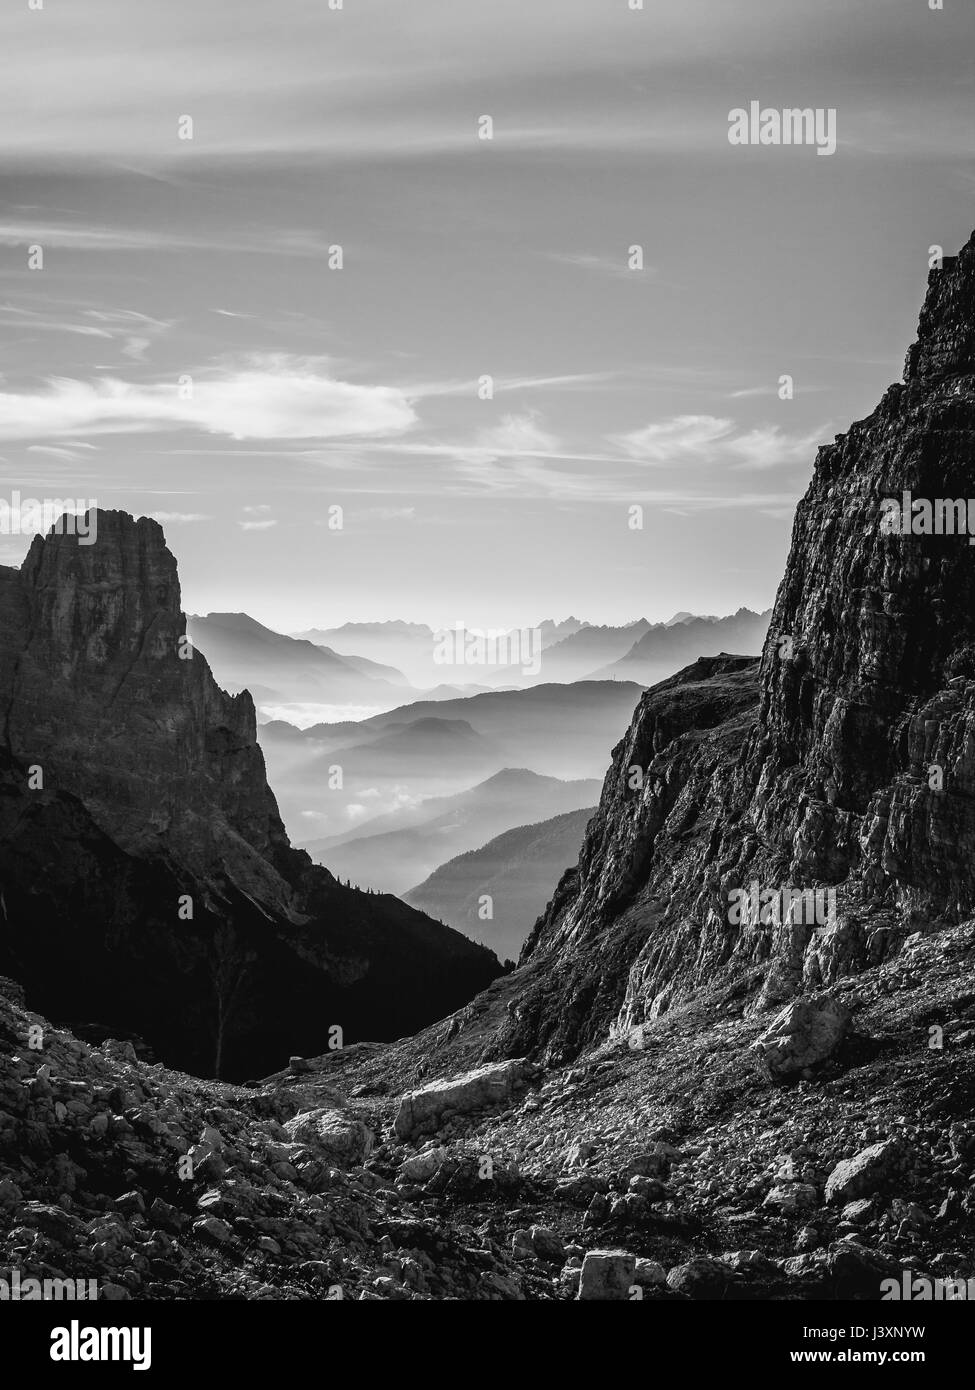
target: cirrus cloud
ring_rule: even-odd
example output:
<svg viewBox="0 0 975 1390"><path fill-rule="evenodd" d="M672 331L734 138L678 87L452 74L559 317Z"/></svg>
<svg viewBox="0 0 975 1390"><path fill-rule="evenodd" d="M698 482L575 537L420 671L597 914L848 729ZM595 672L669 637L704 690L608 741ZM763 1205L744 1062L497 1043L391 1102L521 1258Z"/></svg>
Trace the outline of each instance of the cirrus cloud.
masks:
<svg viewBox="0 0 975 1390"><path fill-rule="evenodd" d="M734 469L769 469L777 466L807 463L824 437L825 426L801 435L791 435L772 423L744 429L731 419L702 414L679 416L612 437L612 442L633 460L659 465L675 465L688 463L725 464Z"/></svg>
<svg viewBox="0 0 975 1390"><path fill-rule="evenodd" d="M395 436L409 429L417 420L410 398L400 388L349 383L327 375L319 361L271 355L221 367L178 382L133 383L108 375L89 381L58 377L48 379L43 389L30 392L0 392L0 438L12 440L99 434L138 433L189 428L237 439L332 439Z"/></svg>

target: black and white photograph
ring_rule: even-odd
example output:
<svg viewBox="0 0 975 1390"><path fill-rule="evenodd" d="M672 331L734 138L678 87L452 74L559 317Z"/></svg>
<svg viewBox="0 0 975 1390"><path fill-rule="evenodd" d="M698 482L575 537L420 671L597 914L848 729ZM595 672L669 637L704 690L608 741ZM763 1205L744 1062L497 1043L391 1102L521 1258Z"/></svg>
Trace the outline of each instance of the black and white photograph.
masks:
<svg viewBox="0 0 975 1390"><path fill-rule="evenodd" d="M0 17L0 1319L5 1369L72 1364L183 1379L188 1346L204 1375L256 1372L277 1342L360 1337L391 1324L348 1303L453 1304L392 1323L434 1351L459 1328L457 1304L642 1303L563 1327L622 1351L653 1333L671 1341L682 1374L789 1371L797 1363L937 1367L966 1340L975 1293L975 4L955 0L4 0ZM498 1355L527 1313L467 1314Z"/></svg>

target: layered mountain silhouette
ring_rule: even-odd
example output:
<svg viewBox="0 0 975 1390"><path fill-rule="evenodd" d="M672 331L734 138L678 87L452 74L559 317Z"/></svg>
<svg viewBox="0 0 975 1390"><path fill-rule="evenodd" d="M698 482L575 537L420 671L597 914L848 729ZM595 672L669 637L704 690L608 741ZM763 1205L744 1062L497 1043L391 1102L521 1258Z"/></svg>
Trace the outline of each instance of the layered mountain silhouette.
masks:
<svg viewBox="0 0 975 1390"><path fill-rule="evenodd" d="M517 959L531 927L548 902L566 862L576 850L595 808L587 807L535 824L518 826L495 837L481 847L463 854L438 867L426 880L404 894L404 900L490 947L502 959Z"/></svg>
<svg viewBox="0 0 975 1390"><path fill-rule="evenodd" d="M650 626L623 655L610 664L588 673L595 679L621 679L652 685L666 678L699 657L717 655L723 652L758 653L763 649L772 610L757 614L743 607L735 614L722 618L700 617L681 613L668 623Z"/></svg>
<svg viewBox="0 0 975 1390"><path fill-rule="evenodd" d="M562 621L549 619L543 620L539 625L543 649L548 647L568 637L583 628L589 626L585 621L570 616Z"/></svg>
<svg viewBox="0 0 975 1390"><path fill-rule="evenodd" d="M218 682L231 691L246 689L264 702L329 702L337 704L393 705L401 701L409 683L402 671L356 656L341 656L326 647L273 632L245 613L214 613L204 616L189 616L186 633L205 656Z"/></svg>
<svg viewBox="0 0 975 1390"><path fill-rule="evenodd" d="M278 720L261 726L259 736L286 824L297 841L327 841L420 799L458 794L508 768L528 768L542 777L573 781L604 777L611 753L644 688L635 682L603 681L543 685L521 690L492 691L455 699L421 700L362 720L315 724L301 731ZM585 802L555 807L541 801L533 809L520 797L519 814L490 833L592 803L588 794ZM475 845L454 845L425 869L418 865L400 884L403 890L414 885L432 868L461 850Z"/></svg>
<svg viewBox="0 0 975 1390"><path fill-rule="evenodd" d="M250 694L227 695L215 682L205 657L186 641L176 563L155 520L99 510L95 545L56 531L34 540L21 569L0 568L0 700L4 732L0 752L0 971L23 982L30 1005L67 1021L96 1021L140 1033L167 1062L236 1077L326 1045L329 1027L340 1026L346 1039L393 1037L440 1016L493 979L500 969L492 954L395 899L354 892L289 844L267 781Z"/></svg>
<svg viewBox="0 0 975 1390"><path fill-rule="evenodd" d="M524 690L491 691L435 703L425 699L361 721L314 725L304 731L306 744L332 753L341 748L368 746L394 730L426 728L429 721L463 721L483 739L490 740L506 759L500 766L531 766L535 771L554 776L591 776L593 768L605 769L613 728L628 717L644 688L636 682L601 681L543 685Z"/></svg>
<svg viewBox="0 0 975 1390"><path fill-rule="evenodd" d="M505 769L476 786L450 796L432 797L378 818L347 834L304 843L303 847L318 861L330 865L337 874L358 884L400 894L419 883L447 860L485 845L501 833L524 824L526 817L548 818L591 806L598 796L601 783L591 778L567 782L538 775L526 769ZM542 909L566 861L563 857L548 885L549 891L536 905ZM522 940L538 914L534 911L522 933ZM457 926L449 914L432 913Z"/></svg>
<svg viewBox="0 0 975 1390"><path fill-rule="evenodd" d="M485 673L483 668L440 665L435 660L436 642L434 630L426 625L397 620L382 622L350 622L331 629L311 628L296 636L346 657L350 655L362 656L375 663L390 665L403 671L414 686L424 690L444 684L479 684Z"/></svg>
<svg viewBox="0 0 975 1390"><path fill-rule="evenodd" d="M975 495L975 237L931 275L916 342L908 352L903 381L890 387L873 413L819 451L812 482L796 513L791 548L761 659L718 655L697 662L645 693L620 744L578 857L526 945L519 998L499 1024L495 1053L567 1058L614 1029L626 1031L700 992L760 1009L880 963L915 932L962 921L975 911L975 558L965 534L897 534L883 524L885 499L966 499ZM753 884L765 891L786 887L835 891L835 907L826 926L730 912L733 896Z"/></svg>
<svg viewBox="0 0 975 1390"><path fill-rule="evenodd" d="M726 617L695 615L682 610L665 622L650 623L645 617L624 625L580 624L575 630L543 638L539 673L518 682L527 684L570 683L586 680L628 680L649 686L665 678L699 656L715 655L724 650L759 653L763 645L771 610L759 615L746 608ZM504 684L508 678L503 670L489 676L494 687Z"/></svg>
<svg viewBox="0 0 975 1390"><path fill-rule="evenodd" d="M436 631L427 625L398 620L380 622L349 622L334 628L312 628L296 635L313 643L320 644L342 654L361 654L378 663L388 663L406 672L413 684L422 688L434 688L445 683L461 684L464 688L480 684L487 673L492 672L492 684L520 683L520 669L508 667L461 667L440 665L435 659ZM576 618L570 617L560 621L545 619L538 626L542 650L557 643L589 625Z"/></svg>
<svg viewBox="0 0 975 1390"><path fill-rule="evenodd" d="M625 626L610 626L586 625L544 647L537 680L541 682L568 682L592 678L594 672L626 654L651 626L647 620L641 619Z"/></svg>
<svg viewBox="0 0 975 1390"><path fill-rule="evenodd" d="M351 774L372 778L388 774L407 775L442 762L454 768L459 776L486 770L499 756L498 749L465 719L428 714L411 721L394 721L377 731L373 728L365 731L362 742L352 741L342 746L342 767Z"/></svg>

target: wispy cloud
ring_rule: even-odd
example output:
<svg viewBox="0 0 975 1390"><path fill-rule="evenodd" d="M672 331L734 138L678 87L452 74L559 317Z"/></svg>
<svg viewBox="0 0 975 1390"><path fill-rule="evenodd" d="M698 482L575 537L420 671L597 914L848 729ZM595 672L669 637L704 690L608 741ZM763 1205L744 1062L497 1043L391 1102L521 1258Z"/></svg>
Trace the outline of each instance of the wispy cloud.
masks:
<svg viewBox="0 0 975 1390"><path fill-rule="evenodd" d="M534 414L522 415L509 414L503 417L500 423L480 432L471 451L486 458L515 457L523 455L550 454L559 448L559 440L552 434L543 428Z"/></svg>
<svg viewBox="0 0 975 1390"><path fill-rule="evenodd" d="M0 245L23 247L38 245L44 249L57 248L69 251L146 251L161 252L210 251L318 257L327 255L329 244L319 233L304 229L271 228L254 232L251 236L195 235L154 228L138 228L89 222L9 221L0 222Z"/></svg>
<svg viewBox="0 0 975 1390"><path fill-rule="evenodd" d="M683 415L611 437L611 441L633 460L663 466L674 466L690 464L724 464L734 469L766 469L809 461L817 445L824 439L825 427L820 427L805 434L791 435L772 423L743 430L731 419L706 415Z"/></svg>
<svg viewBox="0 0 975 1390"><path fill-rule="evenodd" d="M614 380L619 374L611 371L573 373L550 376L496 376L493 381L494 394L531 390L575 390L603 386ZM412 399L463 397L475 398L479 383L475 378L457 380L420 382L404 388Z"/></svg>
<svg viewBox="0 0 975 1390"><path fill-rule="evenodd" d="M727 399L773 398L778 396L779 388L778 383L770 384L735 390L727 393ZM821 392L824 387L802 383L802 394L806 395L816 392Z"/></svg>
<svg viewBox="0 0 975 1390"><path fill-rule="evenodd" d="M172 327L172 322L158 319L134 310L93 310L86 310L86 316L95 320L109 337L119 336L123 339L122 355L134 361L143 361L147 350L153 341Z"/></svg>
<svg viewBox="0 0 975 1390"><path fill-rule="evenodd" d="M28 446L26 452L42 454L66 462L78 462L86 457L86 451L93 451L96 446L90 444L74 441L67 445L63 446L33 445Z"/></svg>
<svg viewBox="0 0 975 1390"><path fill-rule="evenodd" d="M52 377L43 390L32 392L0 392L0 439L51 438L80 434L109 434L191 428L236 439L323 439L397 435L416 423L414 408L403 391L394 387L352 384L327 375L318 361L274 355L252 357L203 372L184 388L174 381L135 384L109 375L86 381Z"/></svg>
<svg viewBox="0 0 975 1390"><path fill-rule="evenodd" d="M172 323L133 310L117 309L86 309L81 312L80 319L54 316L23 307L6 304L0 306L0 324L9 325L24 334L38 331L59 333L111 341L120 339L122 355L134 361L142 361L151 342L172 327Z"/></svg>

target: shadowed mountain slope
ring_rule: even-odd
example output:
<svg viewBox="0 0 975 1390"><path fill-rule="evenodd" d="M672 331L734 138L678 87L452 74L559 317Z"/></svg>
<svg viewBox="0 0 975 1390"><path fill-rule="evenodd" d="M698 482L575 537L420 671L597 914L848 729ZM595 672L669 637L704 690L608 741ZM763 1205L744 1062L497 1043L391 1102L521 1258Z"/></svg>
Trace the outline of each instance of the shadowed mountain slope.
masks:
<svg viewBox="0 0 975 1390"><path fill-rule="evenodd" d="M341 1025L347 1038L396 1036L442 1014L491 980L499 968L491 954L394 899L349 891L289 843L266 779L250 695L229 696L217 686L202 655L186 644L176 565L156 521L99 511L95 545L55 532L35 539L21 569L0 569L0 880L3 884L0 971L19 979L35 1006L76 1022L91 1019L138 1032L168 1061L234 1076L279 1062L290 1053L320 1048L330 1026Z"/></svg>

